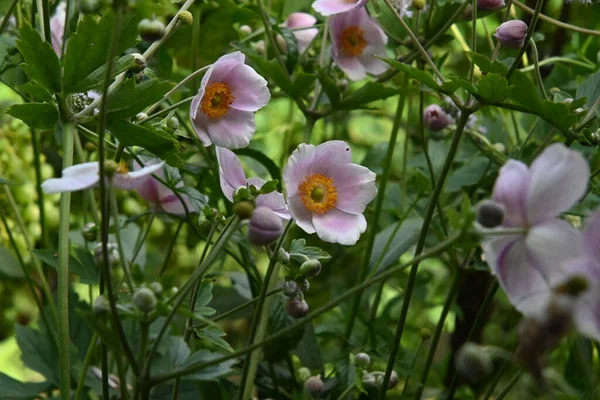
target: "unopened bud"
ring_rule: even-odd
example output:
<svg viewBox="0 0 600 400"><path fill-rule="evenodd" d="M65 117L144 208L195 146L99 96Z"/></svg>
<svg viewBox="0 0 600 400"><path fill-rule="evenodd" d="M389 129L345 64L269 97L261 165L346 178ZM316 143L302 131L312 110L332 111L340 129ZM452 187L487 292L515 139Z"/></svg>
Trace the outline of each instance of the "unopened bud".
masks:
<svg viewBox="0 0 600 400"><path fill-rule="evenodd" d="M276 40L277 44L281 50L282 53L287 53L287 44L284 37L278 34L276 37Z"/></svg>
<svg viewBox="0 0 600 400"><path fill-rule="evenodd" d="M305 293L309 291L310 285L308 280L306 279L305 279L299 284L302 292Z"/></svg>
<svg viewBox="0 0 600 400"><path fill-rule="evenodd" d="M505 6L505 1L503 0L477 0L477 6L478 10L485 11L490 11L499 9Z"/></svg>
<svg viewBox="0 0 600 400"><path fill-rule="evenodd" d="M248 237L251 243L258 246L267 245L273 242L279 238L283 232L283 225L280 217L271 209L267 207L257 207L251 215L248 231Z"/></svg>
<svg viewBox="0 0 600 400"><path fill-rule="evenodd" d="M522 21L518 20L512 20L502 23L497 29L494 35L502 45L508 48L513 49L519 49L523 47L527 32L528 28L527 24Z"/></svg>
<svg viewBox="0 0 600 400"><path fill-rule="evenodd" d="M177 117L171 117L167 122L168 129L169 128L173 130L177 130L179 127L179 121Z"/></svg>
<svg viewBox="0 0 600 400"><path fill-rule="evenodd" d="M494 143L492 146L496 151L503 154L506 153L506 147L501 143Z"/></svg>
<svg viewBox="0 0 600 400"><path fill-rule="evenodd" d="M445 128L450 124L451 120L449 116L443 111L441 107L435 104L432 104L425 109L423 117L425 125L431 130L436 132L441 130Z"/></svg>
<svg viewBox="0 0 600 400"><path fill-rule="evenodd" d="M343 78L339 80L338 80L336 84L337 88L342 92L346 91L347 90L349 85L349 81L347 79Z"/></svg>
<svg viewBox="0 0 600 400"><path fill-rule="evenodd" d="M283 294L287 297L292 298L296 298L299 294L301 292L301 288L300 287L295 281L289 280L290 281L286 281L283 285Z"/></svg>
<svg viewBox="0 0 600 400"><path fill-rule="evenodd" d="M306 381L311 377L311 373L309 369L305 367L302 367L298 369L298 377L301 382L305 382Z"/></svg>
<svg viewBox="0 0 600 400"><path fill-rule="evenodd" d="M161 21L157 20L143 19L138 25L138 29L139 33L143 40L150 41L155 41L163 37L165 30L165 25Z"/></svg>
<svg viewBox="0 0 600 400"><path fill-rule="evenodd" d="M139 288L135 293L133 297L133 302L136 307L141 311L145 313L149 313L155 309L157 302L155 295L153 291L147 288Z"/></svg>
<svg viewBox="0 0 600 400"><path fill-rule="evenodd" d="M281 248L280 248L277 255L278 261L279 262L284 265L289 265L290 261L290 255L285 249Z"/></svg>
<svg viewBox="0 0 600 400"><path fill-rule="evenodd" d="M579 114L585 112L585 109L580 107L580 108L575 109L574 112L575 114Z"/></svg>
<svg viewBox="0 0 600 400"><path fill-rule="evenodd" d="M136 115L136 119L139 121L145 120L149 118L149 117L146 113L142 112L141 112Z"/></svg>
<svg viewBox="0 0 600 400"><path fill-rule="evenodd" d="M364 386L365 387L371 389L378 389L377 380L375 375L367 372L363 375L362 382Z"/></svg>
<svg viewBox="0 0 600 400"><path fill-rule="evenodd" d="M82 235L84 239L88 242L93 242L97 240L98 234L98 227L94 222L90 222L86 224L85 224L82 229Z"/></svg>
<svg viewBox="0 0 600 400"><path fill-rule="evenodd" d="M136 74L142 72L147 66L147 62L145 58L142 54L137 53L133 53L135 54L132 54L134 58L133 62L133 66L129 69L132 73Z"/></svg>
<svg viewBox="0 0 600 400"><path fill-rule="evenodd" d="M108 263L110 267L114 266L120 261L118 249L116 243L107 243ZM97 266L102 267L104 263L104 260L102 248L102 243L98 243L93 251L95 261Z"/></svg>
<svg viewBox="0 0 600 400"><path fill-rule="evenodd" d="M476 216L477 220L483 227L490 228L494 228L502 225L504 218L504 208L502 205L491 200L482 200L477 206Z"/></svg>
<svg viewBox="0 0 600 400"><path fill-rule="evenodd" d="M589 287L589 281L583 276L577 275L571 277L565 282L554 290L559 294L563 294L575 297L586 291Z"/></svg>
<svg viewBox="0 0 600 400"><path fill-rule="evenodd" d="M324 391L324 384L319 375L315 376L312 376L305 382L304 387L307 393L313 396L316 396L320 394Z"/></svg>
<svg viewBox="0 0 600 400"><path fill-rule="evenodd" d="M119 164L113 160L106 160L104 164L104 167L105 175L110 178L111 177L116 173L119 171Z"/></svg>
<svg viewBox="0 0 600 400"><path fill-rule="evenodd" d="M97 297L94 300L92 307L93 312L98 316L105 315L110 312L110 305L108 301L104 296L101 295Z"/></svg>
<svg viewBox="0 0 600 400"><path fill-rule="evenodd" d="M97 12L99 8L99 4L98 1L94 0L82 0L80 3L79 8L80 6L80 12L84 14L92 14Z"/></svg>
<svg viewBox="0 0 600 400"><path fill-rule="evenodd" d="M355 355L355 365L361 368L366 368L369 366L371 359L370 361L370 356L366 353L362 352Z"/></svg>
<svg viewBox="0 0 600 400"><path fill-rule="evenodd" d="M388 390L391 389L393 389L398 383L398 374L394 371L392 370L388 384Z"/></svg>
<svg viewBox="0 0 600 400"><path fill-rule="evenodd" d="M458 373L470 383L475 383L480 381L485 377L490 374L493 369L492 359L491 358L488 351L480 345L473 342L465 342L459 349L456 355L455 364Z"/></svg>
<svg viewBox="0 0 600 400"><path fill-rule="evenodd" d="M295 298L287 298L286 302L284 307L287 313L292 317L296 319L302 318L308 314L309 308L307 303L303 300Z"/></svg>
<svg viewBox="0 0 600 400"><path fill-rule="evenodd" d="M419 332L421 339L424 341L431 339L432 335L431 331L429 329L425 328L421 328Z"/></svg>
<svg viewBox="0 0 600 400"><path fill-rule="evenodd" d="M245 37L249 36L252 32L253 31L251 27L247 25L243 25L239 27L239 31L242 37Z"/></svg>
<svg viewBox="0 0 600 400"><path fill-rule="evenodd" d="M564 104L571 105L573 103L574 99L572 98L565 98L563 101Z"/></svg>
<svg viewBox="0 0 600 400"><path fill-rule="evenodd" d="M163 287L161 283L159 282L151 282L148 286L156 295L160 295L163 291Z"/></svg>
<svg viewBox="0 0 600 400"><path fill-rule="evenodd" d="M181 23L185 25L192 25L193 23L193 16L190 12L186 10L187 11L182 11L178 13L178 18Z"/></svg>
<svg viewBox="0 0 600 400"><path fill-rule="evenodd" d="M97 147L95 143L87 141L85 145L85 149L89 152L93 152L97 150Z"/></svg>
<svg viewBox="0 0 600 400"><path fill-rule="evenodd" d="M318 276L321 271L322 267L320 262L316 259L311 259L306 261L302 264L300 268L300 272L303 276L308 277Z"/></svg>
<svg viewBox="0 0 600 400"><path fill-rule="evenodd" d="M251 201L243 200L234 204L233 209L235 213L241 220L248 219L252 216L254 210L254 206Z"/></svg>
<svg viewBox="0 0 600 400"><path fill-rule="evenodd" d="M264 54L266 50L266 48L264 40L260 40L255 43L254 44L255 50L260 54Z"/></svg>
<svg viewBox="0 0 600 400"><path fill-rule="evenodd" d="M412 7L416 10L421 10L425 7L426 3L426 1L424 0L412 0Z"/></svg>

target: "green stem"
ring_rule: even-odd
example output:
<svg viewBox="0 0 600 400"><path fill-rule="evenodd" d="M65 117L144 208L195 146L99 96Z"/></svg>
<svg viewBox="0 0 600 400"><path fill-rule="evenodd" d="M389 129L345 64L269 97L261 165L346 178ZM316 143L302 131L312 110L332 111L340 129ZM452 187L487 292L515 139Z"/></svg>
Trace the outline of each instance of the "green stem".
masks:
<svg viewBox="0 0 600 400"><path fill-rule="evenodd" d="M141 338L138 356L138 362L142 369L145 369L145 365L146 361L145 358L147 351L149 335L149 330L150 326L148 321L145 320L140 323ZM137 400L140 392L140 387L142 383L142 377L136 377L136 381L132 398L133 400Z"/></svg>
<svg viewBox="0 0 600 400"><path fill-rule="evenodd" d="M477 11L478 9L477 0L472 0L472 30L471 51L475 54L477 51ZM474 61L470 58L469 77L469 81L473 83L475 65Z"/></svg>
<svg viewBox="0 0 600 400"><path fill-rule="evenodd" d="M93 220L95 224L99 224L100 218L98 214L98 207L93 192L90 190L86 190L84 194L88 202L88 206L83 209L88 208ZM79 127L77 133L74 138L75 152L80 163L85 163L87 160L83 151L79 134Z"/></svg>
<svg viewBox="0 0 600 400"><path fill-rule="evenodd" d="M428 204L423 224L416 247L415 254L417 256L421 254L424 248L428 230L430 224L440 195L458 149L461 137L470 113L468 110L462 110L448 153L438 180L431 198ZM412 265L405 291L401 312L390 354L382 387L386 388L389 382L390 376L394 366L403 331L418 270L419 264L418 262ZM382 390L379 397L383 400L385 397L385 390Z"/></svg>
<svg viewBox="0 0 600 400"><path fill-rule="evenodd" d="M544 21L552 24L558 27L569 30L589 35L600 36L600 31L587 29L583 28L573 25L565 23L549 17L543 14L539 14L539 18ZM516 0L513 0L513 2L517 7L530 14L535 14L535 10Z"/></svg>
<svg viewBox="0 0 600 400"><path fill-rule="evenodd" d="M140 238L138 238L135 249L132 256L129 266L129 270L131 271L142 247L145 242L147 237L150 232L152 225L156 215L156 214L153 210L145 228Z"/></svg>
<svg viewBox="0 0 600 400"><path fill-rule="evenodd" d="M370 224L370 228L368 232L367 245L358 274L358 282L364 281L367 275L373 247L374 246L378 223L383 207L385 193L389 179L393 158L403 113L406 96L399 96L391 134L388 144L387 151L383 166L383 171L381 176L380 183L373 216ZM359 310L362 294L360 291L353 300L350 313L346 324L344 336L348 344L354 327L355 321ZM408 77L406 74L400 87L405 88L408 83Z"/></svg>
<svg viewBox="0 0 600 400"><path fill-rule="evenodd" d="M159 273L159 276L162 276L165 272L167 270L169 261L173 251L175 245L179 234L184 224L184 223L183 219L178 225L178 226L174 235L169 245L163 264Z"/></svg>
<svg viewBox="0 0 600 400"><path fill-rule="evenodd" d="M355 385L353 384L352 384L336 399L338 400L342 400L346 398L346 396L347 396L355 389Z"/></svg>
<svg viewBox="0 0 600 400"><path fill-rule="evenodd" d="M453 279L451 287L447 295L436 329L432 338L429 350L419 385L416 391L415 398L416 400L420 399L426 384L430 369L432 365L434 357L443 329L447 316L457 294L462 278L462 274L460 270L457 270Z"/></svg>
<svg viewBox="0 0 600 400"><path fill-rule="evenodd" d="M195 71L189 75L181 81L179 83L163 96L163 98L151 106L146 112L146 114L150 114L153 111L159 106L161 102L169 98L173 94L180 88L182 87L187 83L194 79L201 74L202 74L212 66L212 63L199 69ZM184 100L184 102L193 100L192 96L188 99ZM180 104L181 102L169 107L172 108L177 108L173 106ZM139 122L143 122L149 119L149 118L145 119Z"/></svg>
<svg viewBox="0 0 600 400"><path fill-rule="evenodd" d="M596 69L595 65L564 57L549 57L539 62L539 66L542 66L555 63L560 62L568 64L576 65L587 69L593 71ZM519 71L524 72L532 71L536 68L535 65L530 65L519 69Z"/></svg>
<svg viewBox="0 0 600 400"><path fill-rule="evenodd" d="M532 49L532 56L534 64L534 73L537 84L545 100L548 100L548 96L544 87L539 67L540 65L538 51L535 41L532 38L530 41L530 45Z"/></svg>
<svg viewBox="0 0 600 400"><path fill-rule="evenodd" d="M151 115L147 118L141 119L138 123L142 123L151 120L168 113L173 110L178 108L180 106L188 103L192 101L194 97L195 96L191 96L163 109L162 110Z"/></svg>
<svg viewBox="0 0 600 400"><path fill-rule="evenodd" d="M7 10L5 15L4 16L0 25L0 36L4 31L4 30L8 24L11 15L17 5L17 4L19 0L12 0L12 1Z"/></svg>
<svg viewBox="0 0 600 400"><path fill-rule="evenodd" d="M157 376L152 379L151 383L154 385L173 379L179 376L184 376L214 365L245 355L271 342L286 336L297 329L304 326L323 314L331 310L357 293L374 284L386 280L412 265L437 254L444 251L462 237L462 233L459 232L433 247L428 251L421 254L413 258L410 262L390 268L384 272L369 280L365 281L332 300L328 303L309 314L301 320L270 336L261 341L256 343L241 350L204 363Z"/></svg>
<svg viewBox="0 0 600 400"><path fill-rule="evenodd" d="M256 0L260 11L260 15L262 20L269 45L273 48L273 52L275 53L275 57L281 68L284 74L289 78L289 73L286 67L284 62L278 45L273 34L266 10L262 0Z"/></svg>
<svg viewBox="0 0 600 400"><path fill-rule="evenodd" d="M506 79L508 80L517 67L519 65L529 43L535 29L544 1L545 0L537 0L535 9L529 25L525 39L524 44L519 50L517 56L508 71L506 75Z"/></svg>
<svg viewBox="0 0 600 400"><path fill-rule="evenodd" d="M70 192L62 192L60 200L60 207L58 257L59 268L57 270L58 279L57 295L58 321L60 381L60 391L61 399L66 400L70 400L70 357L69 316L69 256L70 252L69 243L69 229L71 194ZM62 120L63 147L63 159L62 168L63 170L73 165L73 145L74 125L72 122Z"/></svg>
<svg viewBox="0 0 600 400"><path fill-rule="evenodd" d="M82 365L80 371L78 379L75 396L75 400L81 400L83 392L85 385L85 379L87 375L88 368L93 358L94 352L98 338L98 333L94 333L91 340L86 354Z"/></svg>
<svg viewBox="0 0 600 400"><path fill-rule="evenodd" d="M289 230L293 223L293 219L290 219L277 243L273 252L271 255L268 267L261 288L258 300L255 309L249 336L248 343L249 346L253 345L256 338L257 331L261 321L266 295L269 287L269 283L277 264L277 257ZM250 388L254 380L254 374L249 374L251 362L252 352L250 352L245 359L239 387L240 389L238 399L242 400L247 398L247 391L249 396Z"/></svg>
<svg viewBox="0 0 600 400"><path fill-rule="evenodd" d="M415 350L415 352L410 365L410 370L413 370L415 365L421 348L424 342L424 341L421 337L420 339ZM399 399L402 400L408 389L410 381L410 374L407 374L404 383Z"/></svg>
<svg viewBox="0 0 600 400"><path fill-rule="evenodd" d="M507 384L502 390L496 398L496 400L502 400L510 391L518 381L520 378L523 372L522 370L519 370L511 379Z"/></svg>
<svg viewBox="0 0 600 400"><path fill-rule="evenodd" d="M515 157L516 160L520 159L526 146L533 135L535 128L539 122L541 118L537 117L529 130L528 134L527 135L521 145Z"/></svg>
<svg viewBox="0 0 600 400"><path fill-rule="evenodd" d="M118 218L119 216L118 206L114 189L109 190L110 204L110 209L113 219L113 223L115 227L115 232L116 242L120 260L127 285L132 296L135 290L135 285L131 273L131 266L133 266L133 258L130 266L128 267L126 259L124 253L120 233L121 229Z"/></svg>

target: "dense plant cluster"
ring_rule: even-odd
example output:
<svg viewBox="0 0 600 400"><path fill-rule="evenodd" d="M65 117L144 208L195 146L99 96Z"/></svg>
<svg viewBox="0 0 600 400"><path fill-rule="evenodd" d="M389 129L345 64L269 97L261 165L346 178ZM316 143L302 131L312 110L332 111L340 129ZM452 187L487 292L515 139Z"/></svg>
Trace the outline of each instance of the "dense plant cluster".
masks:
<svg viewBox="0 0 600 400"><path fill-rule="evenodd" d="M600 11L593 3L550 0L297 0L111 0L11 0L1 7L0 123L0 347L0 399L107 399L249 398L407 399L597 398L600 394L600 192L597 186L600 134L600 31L595 30Z"/></svg>

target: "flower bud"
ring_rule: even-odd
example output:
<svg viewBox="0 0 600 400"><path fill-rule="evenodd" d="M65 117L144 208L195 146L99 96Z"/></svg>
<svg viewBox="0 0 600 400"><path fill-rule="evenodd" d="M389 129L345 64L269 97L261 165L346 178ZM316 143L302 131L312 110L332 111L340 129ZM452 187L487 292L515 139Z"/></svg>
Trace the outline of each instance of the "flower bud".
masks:
<svg viewBox="0 0 600 400"><path fill-rule="evenodd" d="M391 389L393 389L398 383L398 374L394 371L392 370L388 384L388 390Z"/></svg>
<svg viewBox="0 0 600 400"><path fill-rule="evenodd" d="M290 261L290 256L288 252L285 249L281 248L280 248L277 255L278 259L279 262L284 265L289 265Z"/></svg>
<svg viewBox="0 0 600 400"><path fill-rule="evenodd" d="M477 206L476 216L477 220L483 227L490 228L494 228L502 225L504 216L504 208L500 204L495 202L491 200L482 200Z"/></svg>
<svg viewBox="0 0 600 400"><path fill-rule="evenodd" d="M287 313L292 317L296 319L302 318L308 314L309 308L307 303L303 300L295 298L287 298L286 302L284 307Z"/></svg>
<svg viewBox="0 0 600 400"><path fill-rule="evenodd" d="M320 262L316 259L311 259L306 261L302 264L300 268L300 272L303 276L308 277L318 276L321 271L322 267Z"/></svg>
<svg viewBox="0 0 600 400"><path fill-rule="evenodd" d="M424 0L412 0L412 7L417 10L422 10L426 5L426 1Z"/></svg>
<svg viewBox="0 0 600 400"><path fill-rule="evenodd" d="M98 228L96 224L92 222L88 222L90 223L85 224L82 229L82 235L84 239L88 242L93 242L97 240L98 234Z"/></svg>
<svg viewBox="0 0 600 400"><path fill-rule="evenodd" d="M92 307L93 312L98 316L105 315L110 312L110 305L108 301L104 296L101 295L97 297L94 300Z"/></svg>
<svg viewBox="0 0 600 400"><path fill-rule="evenodd" d="M370 362L370 356L366 353L362 352L355 355L355 362L356 366L363 368L365 368L369 366Z"/></svg>
<svg viewBox="0 0 600 400"><path fill-rule="evenodd" d="M106 160L104 164L104 170L107 177L111 177L116 173L119 171L119 164L113 160Z"/></svg>
<svg viewBox="0 0 600 400"><path fill-rule="evenodd" d="M157 20L143 19L138 25L138 29L139 33L143 40L150 41L155 41L163 37L165 30L165 25L161 21Z"/></svg>
<svg viewBox="0 0 600 400"><path fill-rule="evenodd" d="M304 382L308 380L311 376L310 370L309 369L305 367L302 367L298 369L298 376L301 382Z"/></svg>
<svg viewBox="0 0 600 400"><path fill-rule="evenodd" d="M503 0L477 0L477 6L478 10L485 11L490 11L499 9L505 6L505 1Z"/></svg>
<svg viewBox="0 0 600 400"><path fill-rule="evenodd" d="M492 146L496 151L503 154L506 153L506 147L501 143L494 143Z"/></svg>
<svg viewBox="0 0 600 400"><path fill-rule="evenodd" d="M563 101L563 103L567 105L571 105L573 103L574 99L572 98L565 98Z"/></svg>
<svg viewBox="0 0 600 400"><path fill-rule="evenodd" d="M310 287L309 281L306 279L304 279L300 284L300 288L303 293L309 292L308 291Z"/></svg>
<svg viewBox="0 0 600 400"><path fill-rule="evenodd" d="M271 209L267 207L259 207L254 210L250 219L248 233L248 237L251 243L258 246L270 244L279 238L283 232L283 225L280 217Z"/></svg>
<svg viewBox="0 0 600 400"><path fill-rule="evenodd" d="M375 375L367 372L363 374L362 382L364 386L365 387L369 389L378 389L377 381Z"/></svg>
<svg viewBox="0 0 600 400"><path fill-rule="evenodd" d="M133 297L133 302L136 307L141 311L145 313L149 313L155 309L157 301L155 295L153 291L147 288L139 288L135 293Z"/></svg>
<svg viewBox="0 0 600 400"><path fill-rule="evenodd" d="M247 25L243 25L239 27L239 31L242 37L245 37L249 36L252 32L253 31L251 27Z"/></svg>
<svg viewBox="0 0 600 400"><path fill-rule="evenodd" d="M589 287L589 282L584 276L576 275L571 277L565 282L561 285L556 288L555 292L559 294L563 294L575 297L586 291Z"/></svg>
<svg viewBox="0 0 600 400"><path fill-rule="evenodd" d="M458 373L470 383L475 383L480 381L489 374L490 374L493 369L492 360L488 351L479 344L472 342L465 342L458 350L455 360L455 365Z"/></svg>
<svg viewBox="0 0 600 400"><path fill-rule="evenodd" d="M254 206L251 201L243 200L234 204L233 209L235 213L241 220L248 219L252 216L254 210Z"/></svg>
<svg viewBox="0 0 600 400"><path fill-rule="evenodd" d="M179 127L179 121L177 117L171 117L167 122L168 129L169 128L173 130L177 130Z"/></svg>
<svg viewBox="0 0 600 400"><path fill-rule="evenodd" d="M193 16L190 12L186 10L178 13L178 18L180 22L184 25L192 25L193 23Z"/></svg>
<svg viewBox="0 0 600 400"><path fill-rule="evenodd" d="M87 141L85 145L85 149L89 152L93 152L97 150L97 147L95 143Z"/></svg>
<svg viewBox="0 0 600 400"><path fill-rule="evenodd" d="M421 339L424 341L431 339L432 335L431 331L429 329L425 328L421 328L419 332Z"/></svg>
<svg viewBox="0 0 600 400"><path fill-rule="evenodd" d="M264 40L260 40L255 43L254 44L255 50L260 54L264 54L266 49L265 43Z"/></svg>
<svg viewBox="0 0 600 400"><path fill-rule="evenodd" d="M137 53L133 53L135 54L132 54L134 58L133 62L133 66L129 68L130 71L135 74L142 72L147 66L147 62L145 58L142 54Z"/></svg>
<svg viewBox="0 0 600 400"><path fill-rule="evenodd" d="M108 263L110 267L111 267L119 263L120 260L117 245L114 243L107 243ZM97 266L102 267L104 263L102 248L102 243L98 243L93 251L95 261Z"/></svg>
<svg viewBox="0 0 600 400"><path fill-rule="evenodd" d="M324 391L324 384L319 375L315 376L312 376L305 382L304 387L307 393L313 396L316 396L320 394Z"/></svg>
<svg viewBox="0 0 600 400"><path fill-rule="evenodd" d="M502 45L508 48L513 49L518 49L523 47L528 27L523 21L517 20L512 20L502 23L497 29L494 35Z"/></svg>
<svg viewBox="0 0 600 400"><path fill-rule="evenodd" d="M82 0L80 3L79 8L80 6L80 12L84 14L91 14L96 13L99 9L100 4L95 0Z"/></svg>
<svg viewBox="0 0 600 400"><path fill-rule="evenodd" d="M300 287L295 281L289 280L283 284L283 294L287 297L292 298L296 298L299 294L302 291Z"/></svg>
<svg viewBox="0 0 600 400"><path fill-rule="evenodd" d="M160 295L163 291L163 287L161 283L159 282L152 282L148 285L151 291L152 290L156 295Z"/></svg>
<svg viewBox="0 0 600 400"><path fill-rule="evenodd" d="M585 109L580 107L581 108L578 108L573 111L575 114L579 114L585 112Z"/></svg>
<svg viewBox="0 0 600 400"><path fill-rule="evenodd" d="M432 104L426 108L423 116L425 125L431 130L436 132L441 130L445 128L450 124L451 120L449 116L443 111L441 107L435 104Z"/></svg>

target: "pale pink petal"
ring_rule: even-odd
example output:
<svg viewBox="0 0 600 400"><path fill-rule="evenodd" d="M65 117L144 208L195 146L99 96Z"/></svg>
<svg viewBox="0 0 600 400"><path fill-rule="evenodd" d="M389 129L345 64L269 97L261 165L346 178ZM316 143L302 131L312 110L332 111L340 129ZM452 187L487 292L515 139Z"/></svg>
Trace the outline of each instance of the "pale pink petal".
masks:
<svg viewBox="0 0 600 400"><path fill-rule="evenodd" d="M381 57L386 57L385 50L381 51L381 50L374 49L373 53L371 53L366 51L358 57L359 62L362 64L366 72L375 75L379 75L387 71L391 67L387 63L372 55L375 54Z"/></svg>
<svg viewBox="0 0 600 400"><path fill-rule="evenodd" d="M241 163L236 154L226 148L216 147L216 153L219 166L219 171L220 185L224 195L229 201L233 201L233 196L236 190L242 187L246 186L246 177Z"/></svg>
<svg viewBox="0 0 600 400"><path fill-rule="evenodd" d="M291 29L298 28L304 28L313 26L317 21L315 17L309 14L300 12L296 12L289 15L284 24L284 26ZM318 33L318 29L314 28L312 29L308 29L296 31L292 31L295 37L298 45L298 51L301 55L307 49Z"/></svg>
<svg viewBox="0 0 600 400"><path fill-rule="evenodd" d="M191 120L193 128L201 142L206 147L210 146L212 143L210 136L209 137L207 126L210 121L210 119L201 112L197 112L197 108L191 108L190 113ZM192 103L192 107L194 106L194 102L197 98L197 107L199 106L200 102L200 98L195 97Z"/></svg>
<svg viewBox="0 0 600 400"><path fill-rule="evenodd" d="M315 228L312 221L312 213L308 210L307 210L299 196L293 196L287 198L288 201L289 211L291 215L295 220L297 225L307 233L312 234L316 232Z"/></svg>
<svg viewBox="0 0 600 400"><path fill-rule="evenodd" d="M584 235L584 240L585 254L590 257L600 261L600 211L596 211L596 212L587 218L586 221Z"/></svg>
<svg viewBox="0 0 600 400"><path fill-rule="evenodd" d="M238 66L244 64L245 60L245 55L239 51L234 52L220 57L209 69L203 79L202 83L204 87L209 83L216 83L225 82L227 77L232 70Z"/></svg>
<svg viewBox="0 0 600 400"><path fill-rule="evenodd" d="M171 214L180 215L186 215L186 206L188 212L192 212L191 204L187 195L180 193L181 199L172 191L171 194L167 196L161 198L159 205L166 212Z"/></svg>
<svg viewBox="0 0 600 400"><path fill-rule="evenodd" d="M319 30L315 28L305 29L293 32L298 46L298 50L299 54L303 54L309 47L312 42L318 34Z"/></svg>
<svg viewBox="0 0 600 400"><path fill-rule="evenodd" d="M115 187L128 190L137 188L139 186L145 181L147 177L161 170L165 165L164 160L160 162L155 164L145 166L145 167L136 171L129 172L125 173L116 173L113 178L113 183Z"/></svg>
<svg viewBox="0 0 600 400"><path fill-rule="evenodd" d="M313 173L319 173L325 176L330 176L333 169L344 164L350 164L352 161L352 152L349 146L345 141L337 140L330 140L315 147L315 155L313 163Z"/></svg>
<svg viewBox="0 0 600 400"><path fill-rule="evenodd" d="M313 214L312 221L318 236L321 240L332 243L338 243L344 245L355 245L361 234L365 232L367 225L366 220L362 214L350 214L337 209L334 209L324 214Z"/></svg>
<svg viewBox="0 0 600 400"><path fill-rule="evenodd" d="M267 194L258 195L256 199L256 203L257 207L262 206L267 207L274 211L277 215L283 219L290 220L290 213L284 199L283 195L276 191L272 192Z"/></svg>
<svg viewBox="0 0 600 400"><path fill-rule="evenodd" d="M356 1L348 0L317 0L312 4L312 8L324 16L334 15L335 14L344 13L357 7L361 6L366 3L366 0L354 0Z"/></svg>
<svg viewBox="0 0 600 400"><path fill-rule="evenodd" d="M288 162L283 171L283 178L285 185L288 198L295 196L298 192L298 187L304 180L308 176L312 174L312 167L315 156L315 146L301 143L289 158Z"/></svg>
<svg viewBox="0 0 600 400"><path fill-rule="evenodd" d="M377 193L376 180L376 174L363 166L355 164L342 164L331 170L329 175L333 180L337 190L337 199L336 208L352 214L359 214L363 213L366 207L375 197Z"/></svg>
<svg viewBox="0 0 600 400"><path fill-rule="evenodd" d="M380 50L376 50L384 47L388 43L388 38L384 31L380 27L378 23L374 21L363 7L359 13L360 19L360 26L364 33L364 39L368 42L369 46L365 48L364 53L379 53ZM373 47L370 50L369 47Z"/></svg>
<svg viewBox="0 0 600 400"><path fill-rule="evenodd" d="M596 341L600 341L600 287L596 285L588 289L576 302L574 317L574 321L578 331L585 336Z"/></svg>
<svg viewBox="0 0 600 400"><path fill-rule="evenodd" d="M583 195L586 191L590 173L588 163L579 152L570 150L561 143L556 143L545 149L542 153L532 164L530 168L531 180L529 186L529 195L527 201L527 215L529 224L533 224L540 220L558 215L572 207Z"/></svg>
<svg viewBox="0 0 600 400"><path fill-rule="evenodd" d="M530 179L529 172L526 165L521 162L513 160L509 160L501 169L493 190L493 200L505 206L505 215L504 220L506 226L525 226L527 221L526 208L526 204Z"/></svg>
<svg viewBox="0 0 600 400"><path fill-rule="evenodd" d="M217 119L212 119L205 117L202 113L198 113L197 120L202 116L204 121L204 126L211 142L218 146L230 149L236 149L246 147L254 135L256 130L254 116L254 112L242 111L234 109L230 109L224 117Z"/></svg>
<svg viewBox="0 0 600 400"><path fill-rule="evenodd" d="M52 178L43 182L41 186L44 193L49 194L65 192L71 192L90 188L96 185L99 181L99 162L90 162L72 166L64 169L61 178Z"/></svg>
<svg viewBox="0 0 600 400"><path fill-rule="evenodd" d="M201 102L201 100L204 94L205 89L201 86L197 95L193 97L190 107L190 113L189 113L192 124L194 124L194 119L195 121Z"/></svg>
<svg viewBox="0 0 600 400"><path fill-rule="evenodd" d="M343 72L347 75L348 79L354 81L358 81L367 77L365 68L358 58L354 57L344 57L346 56L337 57L334 53L333 55L334 60Z"/></svg>
<svg viewBox="0 0 600 400"><path fill-rule="evenodd" d="M227 77L225 83L231 88L234 99L231 108L246 111L257 111L268 104L270 97L270 92L267 86L267 81L248 65L240 64L231 70Z"/></svg>
<svg viewBox="0 0 600 400"><path fill-rule="evenodd" d="M159 202L160 200L159 192L158 188L159 182L151 177L149 177L142 181L136 189L138 193L142 198L150 203L155 204Z"/></svg>

